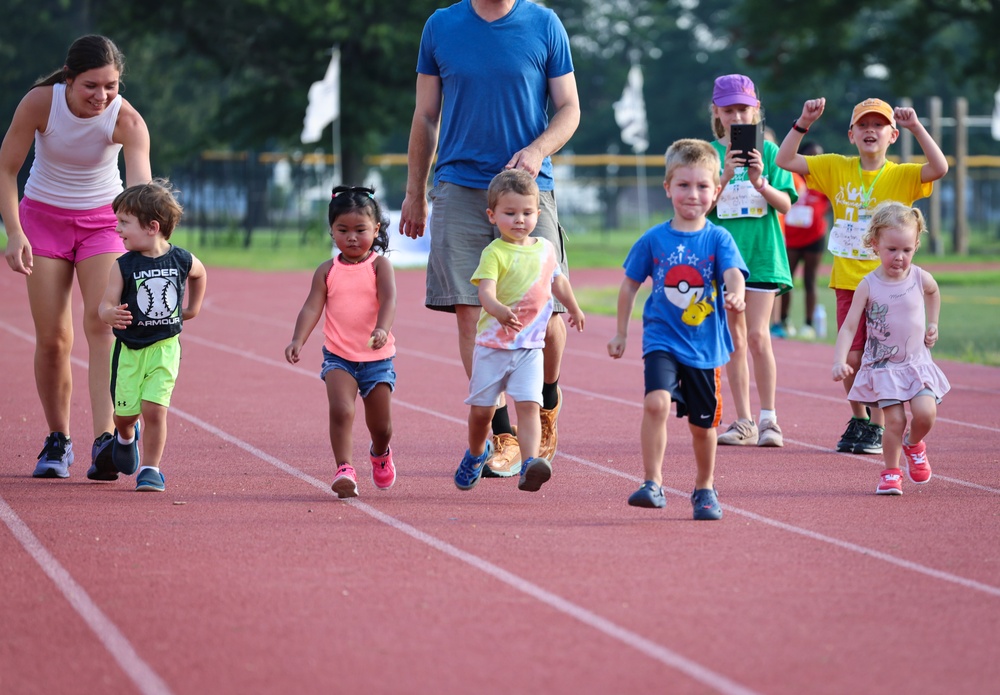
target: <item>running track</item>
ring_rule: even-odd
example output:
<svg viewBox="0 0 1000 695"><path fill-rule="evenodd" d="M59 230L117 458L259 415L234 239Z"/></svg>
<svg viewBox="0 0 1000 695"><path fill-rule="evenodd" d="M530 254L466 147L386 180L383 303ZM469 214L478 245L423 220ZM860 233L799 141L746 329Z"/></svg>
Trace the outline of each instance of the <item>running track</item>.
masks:
<svg viewBox="0 0 1000 695"><path fill-rule="evenodd" d="M626 358L614 363L605 353L614 319L590 316L585 334L570 333L562 380L565 399L554 478L537 494L521 493L513 480L484 480L470 492L457 491L450 479L465 445L465 388L452 317L423 309L423 272L400 271L393 445L400 478L391 492L377 492L366 477L354 502L337 501L328 488L332 475L324 389L316 375L320 340L315 332L300 366L287 365L282 354L309 283L310 273L263 274L210 268L206 309L184 328L184 361L171 412L165 458L166 494L135 494L133 480L102 485L86 481L90 439L83 330L77 330L73 424L78 456L69 480L35 480L29 477L45 434L31 370L33 339L23 279L0 271L0 584L0 694L39 693L908 693L983 693L1000 688L1000 465L1000 369L943 362L954 389L942 405L928 446L936 477L920 488L907 481L900 499L873 495L882 457L838 454L832 450L847 417L841 386L829 380L831 346L776 342L780 373L778 407L787 445L782 449L720 448L716 478L726 518L695 524L688 499L694 474L686 422L671 418L665 470L667 510L633 509L624 502L641 481L638 436L641 395L640 332L635 325ZM618 284L619 272L574 272L574 283ZM354 432L360 462L368 441L360 414Z"/></svg>

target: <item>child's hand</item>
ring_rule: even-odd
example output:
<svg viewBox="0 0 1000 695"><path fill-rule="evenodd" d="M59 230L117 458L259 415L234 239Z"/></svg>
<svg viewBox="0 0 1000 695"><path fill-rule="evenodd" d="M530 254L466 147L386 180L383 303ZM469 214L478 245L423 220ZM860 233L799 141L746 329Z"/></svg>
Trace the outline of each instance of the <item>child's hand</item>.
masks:
<svg viewBox="0 0 1000 695"><path fill-rule="evenodd" d="M378 350L386 345L388 338L388 332L380 328L375 328L372 332L367 344L372 350Z"/></svg>
<svg viewBox="0 0 1000 695"><path fill-rule="evenodd" d="M894 110L894 118L897 128L901 127L911 131L913 127L919 124L919 120L914 109L909 107L896 107Z"/></svg>
<svg viewBox="0 0 1000 695"><path fill-rule="evenodd" d="M820 98L808 100L804 103L801 115L797 120L800 127L805 128L809 128L815 121L819 119L825 109L825 98Z"/></svg>
<svg viewBox="0 0 1000 695"><path fill-rule="evenodd" d="M738 313L744 311L746 306L744 297L733 292L728 292L724 294L724 305L726 309L734 311Z"/></svg>
<svg viewBox="0 0 1000 695"><path fill-rule="evenodd" d="M762 175L764 166L761 153L755 149L750 152L746 164L748 171L748 178L751 184L755 188L759 188L759 182Z"/></svg>
<svg viewBox="0 0 1000 695"><path fill-rule="evenodd" d="M834 364L832 371L832 376L834 381L842 381L854 373L854 369L846 363Z"/></svg>
<svg viewBox="0 0 1000 695"><path fill-rule="evenodd" d="M285 349L285 357L288 362L294 364L298 363L300 358L299 356L302 345L300 342L293 340Z"/></svg>
<svg viewBox="0 0 1000 695"><path fill-rule="evenodd" d="M731 181L734 177L736 168L747 166L742 152L735 152L730 149L731 144L727 149L723 163L724 167L723 172L721 177L723 181Z"/></svg>
<svg viewBox="0 0 1000 695"><path fill-rule="evenodd" d="M122 304L114 307L111 312L105 312L104 321L112 327L116 329L125 329L132 323L132 316L127 308L128 304Z"/></svg>
<svg viewBox="0 0 1000 695"><path fill-rule="evenodd" d="M617 335L607 344L608 352L610 357L617 359L623 356L626 347L627 339L625 336Z"/></svg>
<svg viewBox="0 0 1000 695"><path fill-rule="evenodd" d="M578 311L569 314L567 320L568 324L572 327L576 328L578 332L584 332L585 316L583 312L578 310Z"/></svg>
<svg viewBox="0 0 1000 695"><path fill-rule="evenodd" d="M924 343L927 348L932 348L938 339L938 328L937 324L931 323L927 325L925 334Z"/></svg>
<svg viewBox="0 0 1000 695"><path fill-rule="evenodd" d="M518 333L523 327L523 325L518 318L515 312L510 307L502 306L502 308L495 313L493 315L505 329L511 329Z"/></svg>

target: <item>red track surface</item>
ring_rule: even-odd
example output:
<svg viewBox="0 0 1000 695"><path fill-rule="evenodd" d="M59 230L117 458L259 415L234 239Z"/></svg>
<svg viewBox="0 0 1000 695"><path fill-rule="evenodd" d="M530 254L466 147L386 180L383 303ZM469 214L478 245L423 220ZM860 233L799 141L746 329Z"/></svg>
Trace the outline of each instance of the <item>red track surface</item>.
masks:
<svg viewBox="0 0 1000 695"><path fill-rule="evenodd" d="M642 480L638 440L641 394L640 328L636 325L627 357L615 363L605 354L614 319L592 315L582 336L571 331L561 380L565 398L554 477L538 494L521 493L513 480L484 480L469 493L456 490L451 477L465 446L466 382L458 359L454 319L422 308L423 272L399 271L394 451L400 478L391 492L378 492L366 476L357 501L339 502L327 488L333 475L323 386L318 377L320 336L314 333L302 366L286 365L282 353L309 282L310 273L260 274L212 268L203 316L185 326L183 361L163 464L167 493L136 494L133 479L103 485L86 481L90 440L84 340L77 331L73 424L78 457L69 480L33 480L30 475L46 432L31 373L33 339L23 280L0 271L0 395L0 693L510 693L976 693L996 691L1000 682L1000 454L1000 369L943 362L954 389L944 401L928 446L936 477L925 487L906 482L901 499L873 495L882 457L836 454L832 448L848 416L841 385L829 381L831 346L778 341L780 420L786 436L784 449L720 448L716 478L726 517L718 523L693 523L688 496L695 476L686 422L671 418L665 470L667 510L630 509L624 501ZM617 284L620 274L576 271L573 283ZM360 415L354 428L359 470L366 471L366 432Z"/></svg>

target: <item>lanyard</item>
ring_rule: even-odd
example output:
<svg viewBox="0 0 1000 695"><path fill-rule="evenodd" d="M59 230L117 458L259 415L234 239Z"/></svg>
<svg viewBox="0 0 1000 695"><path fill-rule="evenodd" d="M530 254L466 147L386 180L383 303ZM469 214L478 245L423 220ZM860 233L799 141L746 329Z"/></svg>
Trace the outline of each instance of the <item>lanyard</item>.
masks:
<svg viewBox="0 0 1000 695"><path fill-rule="evenodd" d="M866 190L864 183L864 179L859 158L858 167L859 176L861 181L860 186L860 197L863 209L869 208L870 202L874 187L882 173L884 171L885 163L880 167L874 179L868 188Z"/></svg>

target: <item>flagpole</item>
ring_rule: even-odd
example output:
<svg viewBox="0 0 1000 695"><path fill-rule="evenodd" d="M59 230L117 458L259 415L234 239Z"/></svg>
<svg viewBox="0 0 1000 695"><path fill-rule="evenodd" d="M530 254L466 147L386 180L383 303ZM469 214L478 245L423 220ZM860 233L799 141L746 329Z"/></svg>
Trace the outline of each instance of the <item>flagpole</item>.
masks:
<svg viewBox="0 0 1000 695"><path fill-rule="evenodd" d="M343 178L344 174L342 162L340 91L341 80L338 78L336 87L338 92L334 98L337 105L337 114L334 120L332 130L332 150L334 161L334 185L344 185ZM339 66L340 52L339 44L335 44L332 51L336 58Z"/></svg>

